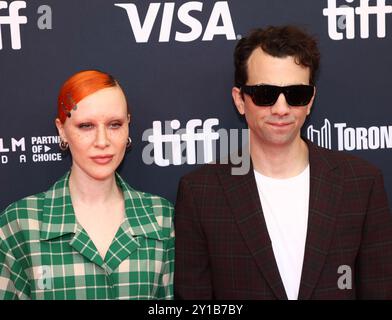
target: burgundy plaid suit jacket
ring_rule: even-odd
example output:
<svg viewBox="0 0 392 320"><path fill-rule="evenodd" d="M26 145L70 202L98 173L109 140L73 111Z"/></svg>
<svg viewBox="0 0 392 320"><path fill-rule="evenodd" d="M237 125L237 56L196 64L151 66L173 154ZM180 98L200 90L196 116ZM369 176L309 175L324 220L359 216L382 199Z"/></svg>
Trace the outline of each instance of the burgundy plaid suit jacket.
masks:
<svg viewBox="0 0 392 320"><path fill-rule="evenodd" d="M174 283L176 299L287 299L274 256L264 217L252 168L246 176L231 175L231 165L204 165L181 179L177 196L175 220L176 242L175 275ZM389 210L381 172L367 162L351 155L319 148L308 141L310 168L310 198L307 237L299 295L298 299L392 299L392 216ZM350 276L347 272L338 271L340 266L350 266L352 273L352 289L339 289L338 282L341 276ZM282 202L286 196L282 193Z"/></svg>

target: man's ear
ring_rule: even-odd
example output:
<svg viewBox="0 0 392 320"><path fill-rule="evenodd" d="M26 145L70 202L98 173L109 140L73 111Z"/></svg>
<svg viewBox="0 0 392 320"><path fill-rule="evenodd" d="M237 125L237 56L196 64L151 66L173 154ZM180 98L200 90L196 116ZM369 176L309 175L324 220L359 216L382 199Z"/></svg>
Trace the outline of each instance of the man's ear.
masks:
<svg viewBox="0 0 392 320"><path fill-rule="evenodd" d="M244 104L244 100L243 95L238 87L233 87L232 90L232 97L235 105L236 105L238 112L242 115L244 115L245 111Z"/></svg>

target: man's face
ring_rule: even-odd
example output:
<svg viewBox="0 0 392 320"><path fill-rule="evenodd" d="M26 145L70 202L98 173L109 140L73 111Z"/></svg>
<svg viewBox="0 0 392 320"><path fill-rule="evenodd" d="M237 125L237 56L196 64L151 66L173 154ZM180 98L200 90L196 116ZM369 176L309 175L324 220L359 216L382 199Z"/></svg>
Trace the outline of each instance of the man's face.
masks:
<svg viewBox="0 0 392 320"><path fill-rule="evenodd" d="M289 146L300 140L300 130L304 122L306 117L310 112L314 97L307 106L293 107L288 105L282 92L273 106L258 106L254 104L250 96L246 94L241 94L239 88L233 88L232 92L234 101L239 112L245 116L250 132L250 138L252 142L267 146ZM309 84L310 74L309 68L297 64L294 57L277 58L265 53L262 49L256 48L248 59L248 78L247 85L265 84L281 86L304 84Z"/></svg>

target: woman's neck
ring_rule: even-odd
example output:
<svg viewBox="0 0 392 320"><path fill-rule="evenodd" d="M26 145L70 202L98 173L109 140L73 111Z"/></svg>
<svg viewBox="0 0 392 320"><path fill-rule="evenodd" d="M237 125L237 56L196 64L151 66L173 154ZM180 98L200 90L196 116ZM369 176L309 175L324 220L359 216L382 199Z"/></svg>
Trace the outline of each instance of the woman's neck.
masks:
<svg viewBox="0 0 392 320"><path fill-rule="evenodd" d="M72 199L73 202L80 202L86 204L97 205L106 203L111 202L116 199L122 196L120 188L119 188L116 183L115 175L114 172L111 176L104 180L98 180L91 177L75 166L73 166L71 172L69 182L69 186Z"/></svg>

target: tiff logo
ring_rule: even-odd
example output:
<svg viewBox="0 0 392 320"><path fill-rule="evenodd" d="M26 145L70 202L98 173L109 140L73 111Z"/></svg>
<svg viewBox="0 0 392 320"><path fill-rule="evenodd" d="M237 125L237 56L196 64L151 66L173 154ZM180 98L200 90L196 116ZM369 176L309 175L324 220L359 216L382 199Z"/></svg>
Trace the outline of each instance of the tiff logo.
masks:
<svg viewBox="0 0 392 320"><path fill-rule="evenodd" d="M360 16L360 37L363 39L369 38L369 18L371 15L375 15L377 20L377 38L386 38L386 15L392 13L392 5L386 5L385 0L377 0L376 5L369 5L370 0L360 0L359 6L355 8L347 5L342 5L338 7L337 6L336 0L328 0L328 7L323 10L323 15L328 17L328 29L329 37L334 40L343 40L343 32L339 32L338 29L346 29L346 39L355 39L355 15ZM355 1L353 0L345 0L347 4ZM342 17L345 22L343 24Z"/></svg>
<svg viewBox="0 0 392 320"><path fill-rule="evenodd" d="M3 49L2 38L2 25L9 25L10 27L11 39L11 43L12 49L17 50L21 49L21 43L20 24L27 24L27 16L19 16L19 10L27 7L25 1L12 1L9 6L9 16L0 15L0 50ZM0 1L0 14L2 9L7 9L8 5L7 1Z"/></svg>
<svg viewBox="0 0 392 320"><path fill-rule="evenodd" d="M144 131L142 140L149 142L144 148L142 154L143 162L148 165L155 164L162 167L173 165L215 163L228 164L229 162L234 165L231 171L233 175L243 175L247 173L250 167L249 142L249 129L233 129L227 130L223 128L216 131L212 128L219 124L219 120L214 118L203 120L199 119L191 119L186 123L185 128L181 128L181 124L179 120L165 121L164 124L160 121L153 121L153 127Z"/></svg>
<svg viewBox="0 0 392 320"><path fill-rule="evenodd" d="M157 17L161 8L163 8L158 42L169 42L171 37L173 21L175 20L175 12L180 23L187 27L191 31L185 32L175 31L174 40L180 42L189 42L197 40L203 34L201 41L212 41L215 35L225 35L227 40L236 40L237 38L234 29L230 11L227 1L217 1L214 6L209 16L208 22L203 33L203 26L196 16L199 15L191 12L203 12L203 2L197 1L190 1L182 4L177 8L175 2L166 2L162 4L158 2L150 3L143 23L136 4L132 3L116 3L115 6L125 9L127 13L131 28L137 43L145 43L149 42L150 36L153 28L158 22ZM220 20L223 23L220 25Z"/></svg>

